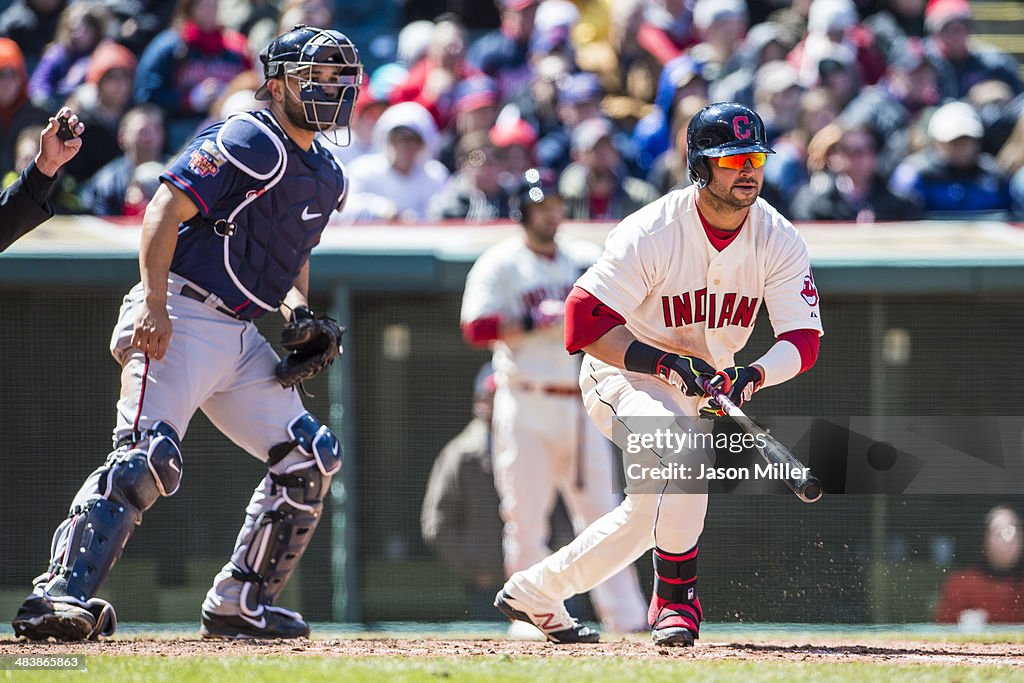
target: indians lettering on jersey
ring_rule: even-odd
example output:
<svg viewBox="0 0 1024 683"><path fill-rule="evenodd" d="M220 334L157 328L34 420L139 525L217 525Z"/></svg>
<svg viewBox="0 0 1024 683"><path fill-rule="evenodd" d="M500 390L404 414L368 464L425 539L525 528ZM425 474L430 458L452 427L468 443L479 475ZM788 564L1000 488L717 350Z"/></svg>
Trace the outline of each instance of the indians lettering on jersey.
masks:
<svg viewBox="0 0 1024 683"><path fill-rule="evenodd" d="M733 292L708 294L707 287L691 292L685 292L680 295L661 297L665 326L669 328L702 323L706 323L707 328L720 328L732 325L750 328L754 322L759 298L740 295Z"/></svg>
<svg viewBox="0 0 1024 683"><path fill-rule="evenodd" d="M544 301L549 300L554 300L563 302L568 296L572 288L572 283L569 284L538 287L522 293L523 301L527 311L534 309Z"/></svg>

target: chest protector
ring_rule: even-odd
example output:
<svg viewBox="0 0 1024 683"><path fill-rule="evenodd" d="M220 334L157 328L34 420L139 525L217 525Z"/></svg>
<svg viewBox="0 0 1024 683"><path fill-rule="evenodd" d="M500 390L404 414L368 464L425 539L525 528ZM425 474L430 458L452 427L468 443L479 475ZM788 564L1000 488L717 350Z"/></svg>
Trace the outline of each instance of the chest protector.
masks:
<svg viewBox="0 0 1024 683"><path fill-rule="evenodd" d="M213 206L205 220L208 225L191 237L213 242L205 252L208 259L220 249L223 271L197 281L219 296L243 318L255 318L278 308L320 237L331 215L344 195L345 183L343 172L330 155L317 144L307 153L291 142L267 112L237 114L228 118L216 135L217 146L239 176L228 194Z"/></svg>

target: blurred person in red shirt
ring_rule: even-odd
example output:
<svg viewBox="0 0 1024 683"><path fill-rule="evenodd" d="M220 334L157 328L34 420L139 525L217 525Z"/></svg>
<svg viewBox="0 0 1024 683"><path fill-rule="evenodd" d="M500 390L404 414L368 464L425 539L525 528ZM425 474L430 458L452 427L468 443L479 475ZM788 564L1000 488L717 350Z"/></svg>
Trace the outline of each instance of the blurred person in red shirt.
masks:
<svg viewBox="0 0 1024 683"><path fill-rule="evenodd" d="M952 571L944 582L934 619L941 623L1024 623L1024 565L1021 560L1024 549L1024 526L1019 515L1008 506L996 506L986 515L981 566Z"/></svg>
<svg viewBox="0 0 1024 683"><path fill-rule="evenodd" d="M405 81L397 86L391 94L391 103L410 101L417 102L431 113L439 130L446 128L452 120L455 88L460 82L480 72L465 60L465 29L454 14L445 14L438 18L426 55L411 68Z"/></svg>

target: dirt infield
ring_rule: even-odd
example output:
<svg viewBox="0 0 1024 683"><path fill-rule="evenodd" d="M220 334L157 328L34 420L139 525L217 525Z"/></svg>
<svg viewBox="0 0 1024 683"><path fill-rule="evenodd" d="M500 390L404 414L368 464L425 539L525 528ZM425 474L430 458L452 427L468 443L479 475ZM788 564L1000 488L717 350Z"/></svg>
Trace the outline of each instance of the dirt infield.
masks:
<svg viewBox="0 0 1024 683"><path fill-rule="evenodd" d="M1004 643L941 643L921 641L863 641L859 643L835 638L778 638L747 642L699 642L695 648L659 648L640 640L620 640L594 645L558 646L546 643L522 642L494 639L462 640L416 639L337 639L290 641L207 641L196 639L129 638L73 644L0 640L0 655L53 655L64 653L91 655L145 655L174 657L279 655L371 658L376 657L480 657L485 656L560 657L620 657L633 658L676 657L700 661L732 660L761 661L860 662L883 664L935 664L1024 666L1024 645Z"/></svg>

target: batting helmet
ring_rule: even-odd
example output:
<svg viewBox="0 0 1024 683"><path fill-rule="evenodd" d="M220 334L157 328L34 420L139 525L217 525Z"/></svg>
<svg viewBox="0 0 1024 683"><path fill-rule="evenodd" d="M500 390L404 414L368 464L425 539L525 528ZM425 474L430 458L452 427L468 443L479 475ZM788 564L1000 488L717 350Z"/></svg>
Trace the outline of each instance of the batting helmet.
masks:
<svg viewBox="0 0 1024 683"><path fill-rule="evenodd" d="M266 80L281 78L296 78L300 84L298 90L307 123L314 125L317 130L349 126L354 107L362 82L363 68L357 48L349 38L337 31L297 25L290 31L275 38L260 54ZM312 69L317 66L338 66L330 77L326 78ZM255 93L258 100L271 99L266 83Z"/></svg>
<svg viewBox="0 0 1024 683"><path fill-rule="evenodd" d="M560 197L559 193L556 174L551 170L546 168L531 168L524 172L517 190L510 199L510 217L514 220L521 222L525 221L529 205L542 203L548 197Z"/></svg>
<svg viewBox="0 0 1024 683"><path fill-rule="evenodd" d="M718 102L710 105L699 111L689 122L687 130L687 160L690 179L697 188L705 187L711 178L706 159L754 152L775 153L767 144L764 123L758 114L749 108L735 102Z"/></svg>

